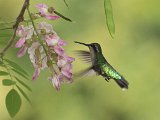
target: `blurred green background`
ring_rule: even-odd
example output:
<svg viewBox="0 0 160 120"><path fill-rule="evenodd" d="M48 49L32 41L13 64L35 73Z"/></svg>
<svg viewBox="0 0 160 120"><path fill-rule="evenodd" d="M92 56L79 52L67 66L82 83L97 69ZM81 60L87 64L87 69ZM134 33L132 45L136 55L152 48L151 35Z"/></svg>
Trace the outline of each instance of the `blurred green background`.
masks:
<svg viewBox="0 0 160 120"><path fill-rule="evenodd" d="M160 119L160 92L160 46L160 0L111 0L113 8L115 24L116 24L116 30L115 39L112 40L107 30L103 5L103 0L66 0L69 5L69 10L65 5L62 0L31 0L31 10L36 11L34 7L36 3L46 3L51 6L55 6L58 11L71 18L75 23L71 23L61 20L51 22L59 35L70 44L66 47L67 53L76 58L76 62L74 64L74 72L87 68L89 65L84 63L80 60L77 57L73 52L74 50L87 49L86 47L77 45L73 41L79 41L87 43L96 42L101 44L104 54L109 62L130 82L129 90L123 92L112 79L108 84L102 77L88 77L76 80L72 84L62 85L60 92L56 92L52 85L51 85L47 79L47 72L43 70L38 80L33 82L31 81L28 83L32 86L33 92L29 93L33 103L31 107L24 98L22 108L14 120L92 120L156 120ZM21 7L23 0L0 0L0 18L7 22L14 21ZM27 70L31 77L34 70L27 56L19 59L16 56L17 49L11 47L6 57L18 63ZM5 102L4 100L7 93L11 88L9 87L5 87L0 84L0 120L10 120L10 118L5 107ZM0 31L0 40L7 42L12 31ZM3 46L1 42L0 50Z"/></svg>

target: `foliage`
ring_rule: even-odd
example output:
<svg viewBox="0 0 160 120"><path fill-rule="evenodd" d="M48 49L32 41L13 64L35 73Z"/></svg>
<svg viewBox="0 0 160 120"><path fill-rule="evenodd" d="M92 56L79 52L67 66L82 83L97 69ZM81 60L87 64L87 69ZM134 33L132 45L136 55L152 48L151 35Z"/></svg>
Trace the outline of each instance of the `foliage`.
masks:
<svg viewBox="0 0 160 120"><path fill-rule="evenodd" d="M16 63L10 60L2 58L0 62L0 66L1 70L0 73L0 77L6 77L2 80L2 84L5 86L11 86L11 90L8 93L6 97L6 107L11 117L15 117L16 113L17 114L21 107L21 96L18 94L21 93L24 98L30 103L32 103L31 102L28 96L24 90L22 89L26 88L26 90L31 91L31 88L22 80L29 80L28 77L28 73Z"/></svg>
<svg viewBox="0 0 160 120"><path fill-rule="evenodd" d="M21 99L19 94L15 89L11 89L7 95L6 98L6 106L9 113L12 118L15 117L15 116L18 112L20 110L21 104Z"/></svg>
<svg viewBox="0 0 160 120"><path fill-rule="evenodd" d="M111 2L110 0L104 0L104 4L106 19L106 23L108 27L109 32L112 37L113 38L114 38L115 30L115 26L113 18L113 14Z"/></svg>

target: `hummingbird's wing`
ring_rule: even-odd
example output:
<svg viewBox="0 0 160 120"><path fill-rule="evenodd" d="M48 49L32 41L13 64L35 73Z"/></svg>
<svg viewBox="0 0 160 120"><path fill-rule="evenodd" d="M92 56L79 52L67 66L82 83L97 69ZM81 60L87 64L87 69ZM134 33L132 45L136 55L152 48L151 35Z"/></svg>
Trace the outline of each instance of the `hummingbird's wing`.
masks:
<svg viewBox="0 0 160 120"><path fill-rule="evenodd" d="M75 74L74 76L77 78L79 78L89 76L97 75L97 73L91 68L93 67L90 67L86 69Z"/></svg>
<svg viewBox="0 0 160 120"><path fill-rule="evenodd" d="M76 50L75 52L79 57L80 55L80 58L84 61L88 63L92 63L92 61L91 56L89 51L81 50ZM92 66L90 67L75 74L75 77L81 78L82 77L90 76L97 75L97 74L94 70Z"/></svg>
<svg viewBox="0 0 160 120"><path fill-rule="evenodd" d="M88 63L91 63L92 62L90 52L82 50L76 50L75 52L79 57L80 55L80 58L84 61Z"/></svg>

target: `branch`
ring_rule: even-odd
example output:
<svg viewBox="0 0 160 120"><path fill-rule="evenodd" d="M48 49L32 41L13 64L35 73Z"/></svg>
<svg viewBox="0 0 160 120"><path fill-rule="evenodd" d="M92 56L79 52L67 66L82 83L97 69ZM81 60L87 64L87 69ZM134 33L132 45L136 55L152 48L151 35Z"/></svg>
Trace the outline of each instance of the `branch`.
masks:
<svg viewBox="0 0 160 120"><path fill-rule="evenodd" d="M5 48L0 52L0 57L3 57L5 52L10 48L14 41L16 36L16 32L20 22L22 22L24 19L24 15L25 11L29 5L30 0L25 0L21 10L17 18L16 17L16 21L14 25L13 26L13 30L14 30L13 34Z"/></svg>

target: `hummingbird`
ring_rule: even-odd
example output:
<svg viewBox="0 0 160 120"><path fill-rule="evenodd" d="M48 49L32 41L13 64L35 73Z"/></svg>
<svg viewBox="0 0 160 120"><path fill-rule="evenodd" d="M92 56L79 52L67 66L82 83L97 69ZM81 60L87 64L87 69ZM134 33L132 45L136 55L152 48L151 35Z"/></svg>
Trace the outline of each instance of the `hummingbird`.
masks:
<svg viewBox="0 0 160 120"><path fill-rule="evenodd" d="M76 53L82 57L83 59L84 60L91 63L92 64L91 67L90 67L82 72L83 73L79 74L83 76L92 72L97 73L95 74L100 75L104 77L104 78L107 82L111 79L113 79L122 89L123 90L128 89L128 86L129 84L122 75L117 72L107 61L104 56L103 57L102 50L100 44L96 43L87 44L85 43L74 41L76 43L81 44L85 46L89 47L89 51L79 50L78 49Z"/></svg>

